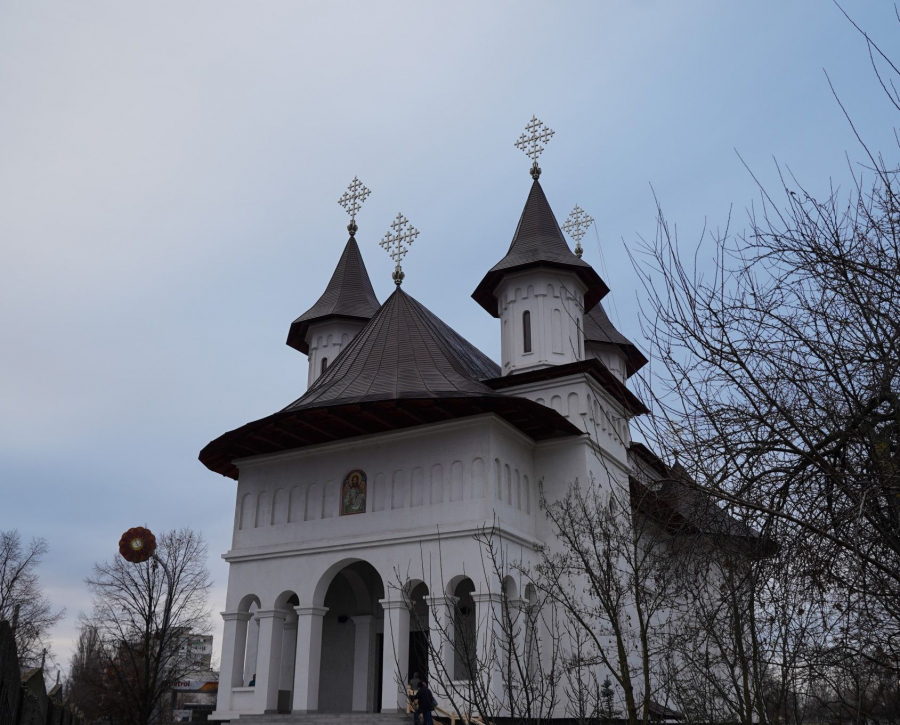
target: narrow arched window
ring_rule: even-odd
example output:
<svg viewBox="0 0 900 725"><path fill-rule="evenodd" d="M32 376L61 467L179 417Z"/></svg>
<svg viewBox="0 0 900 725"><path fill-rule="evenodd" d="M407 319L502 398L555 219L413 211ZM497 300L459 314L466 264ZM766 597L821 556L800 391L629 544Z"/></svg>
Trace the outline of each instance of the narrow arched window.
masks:
<svg viewBox="0 0 900 725"><path fill-rule="evenodd" d="M525 311L522 318L523 326L523 352L530 353L532 349L531 320L530 311Z"/></svg>
<svg viewBox="0 0 900 725"><path fill-rule="evenodd" d="M327 357L323 357L321 361L321 367L320 374L325 374L323 373L327 370L328 364L328 359Z"/></svg>

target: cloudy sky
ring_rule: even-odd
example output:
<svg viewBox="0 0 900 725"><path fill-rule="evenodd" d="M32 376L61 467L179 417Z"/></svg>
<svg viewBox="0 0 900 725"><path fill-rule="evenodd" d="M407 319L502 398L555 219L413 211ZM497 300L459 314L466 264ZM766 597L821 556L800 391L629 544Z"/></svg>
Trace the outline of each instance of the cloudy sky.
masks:
<svg viewBox="0 0 900 725"><path fill-rule="evenodd" d="M223 608L227 570L219 555L230 547L235 483L209 472L196 460L202 445L227 430L275 411L304 392L307 359L284 344L289 324L319 296L346 240L347 217L335 201L355 174L374 191L358 218L361 249L380 299L391 292L391 262L376 244L400 210L422 231L406 260L404 289L496 359L499 352L499 325L468 297L485 271L505 253L529 188L528 161L512 144L533 113L557 131L542 158L542 183L560 221L577 202L598 220L585 242L586 254L612 288L612 319L637 342L640 293L626 250L655 232L653 189L683 240L695 243L704 224L722 226L732 206L738 227L758 192L738 153L765 184L775 181L775 158L816 191L847 181L848 169L862 154L827 84L825 70L866 140L895 158L892 109L879 93L864 42L829 0L593 0L589 2L293 2L91 3L0 0L0 528L46 538L52 548L40 571L48 594L68 614L52 637L58 661L68 663L78 613L90 605L83 581L93 562L113 556L120 533L134 524L164 530L188 525L204 532L210 543L215 612ZM890 2L843 0L845 9L888 49L896 47L900 31Z"/></svg>

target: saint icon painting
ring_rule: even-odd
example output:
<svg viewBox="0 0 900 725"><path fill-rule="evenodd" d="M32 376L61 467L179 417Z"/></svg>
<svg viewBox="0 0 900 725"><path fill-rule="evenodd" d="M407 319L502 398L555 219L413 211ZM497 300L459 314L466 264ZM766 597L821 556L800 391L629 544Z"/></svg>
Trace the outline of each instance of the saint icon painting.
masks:
<svg viewBox="0 0 900 725"><path fill-rule="evenodd" d="M341 506L340 515L346 515L364 513L366 510L366 501L367 481L366 474L361 470L355 469L346 474L343 480L341 491Z"/></svg>

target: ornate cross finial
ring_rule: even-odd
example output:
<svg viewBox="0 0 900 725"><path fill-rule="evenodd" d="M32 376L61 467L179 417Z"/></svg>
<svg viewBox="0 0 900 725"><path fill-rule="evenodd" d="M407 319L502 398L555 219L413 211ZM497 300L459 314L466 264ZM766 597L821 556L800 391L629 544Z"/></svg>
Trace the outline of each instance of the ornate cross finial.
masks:
<svg viewBox="0 0 900 725"><path fill-rule="evenodd" d="M355 176L338 202L352 218L348 228L351 237L353 237L358 228L355 222L355 217L362 205L371 193L369 189L363 185L361 181Z"/></svg>
<svg viewBox="0 0 900 725"><path fill-rule="evenodd" d="M526 133L523 133L515 143L515 146L524 152L533 162L531 169L531 174L533 179L537 180L540 176L541 170L537 163L537 159L543 151L545 146L555 132L533 116L526 126Z"/></svg>
<svg viewBox="0 0 900 725"><path fill-rule="evenodd" d="M584 252L580 242L587 230L595 220L576 204L568 216L565 223L562 225L562 229L572 237L576 241L575 254L580 258Z"/></svg>
<svg viewBox="0 0 900 725"><path fill-rule="evenodd" d="M400 285L404 277L401 267L401 262L408 251L409 247L417 237L419 233L402 214L398 213L397 218L390 224L393 232L389 231L379 244L386 250L395 263L396 267L392 277L396 285Z"/></svg>

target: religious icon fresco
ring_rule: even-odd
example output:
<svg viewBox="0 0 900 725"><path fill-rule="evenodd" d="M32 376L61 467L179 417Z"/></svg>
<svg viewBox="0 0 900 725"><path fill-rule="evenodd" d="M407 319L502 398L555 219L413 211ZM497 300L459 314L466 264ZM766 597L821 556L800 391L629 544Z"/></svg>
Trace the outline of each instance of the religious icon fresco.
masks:
<svg viewBox="0 0 900 725"><path fill-rule="evenodd" d="M347 473L343 480L341 490L341 506L340 515L347 515L364 513L366 510L367 476L362 470L355 469Z"/></svg>

